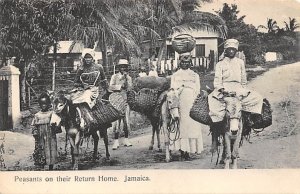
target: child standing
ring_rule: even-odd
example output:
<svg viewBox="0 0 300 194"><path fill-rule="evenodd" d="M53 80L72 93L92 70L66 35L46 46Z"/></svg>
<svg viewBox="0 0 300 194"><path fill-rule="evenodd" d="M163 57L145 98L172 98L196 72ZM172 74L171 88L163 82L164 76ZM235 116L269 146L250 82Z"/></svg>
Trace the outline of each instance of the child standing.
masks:
<svg viewBox="0 0 300 194"><path fill-rule="evenodd" d="M46 93L42 93L39 97L38 101L41 109L38 113L36 113L32 122L33 127L32 132L35 139L35 150L33 154L34 160L34 164L42 167L46 167L45 169L53 170L53 166L56 162L57 156L57 150L56 129L56 125L54 124L51 125L50 123L52 112L50 109L51 105L50 97Z"/></svg>

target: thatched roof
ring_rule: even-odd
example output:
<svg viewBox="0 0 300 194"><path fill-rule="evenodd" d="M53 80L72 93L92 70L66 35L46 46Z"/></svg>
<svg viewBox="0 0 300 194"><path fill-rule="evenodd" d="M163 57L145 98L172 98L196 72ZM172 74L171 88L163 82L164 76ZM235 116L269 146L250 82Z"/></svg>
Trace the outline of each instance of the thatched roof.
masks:
<svg viewBox="0 0 300 194"><path fill-rule="evenodd" d="M218 32L219 33L221 38L226 38L227 33L227 29L225 21L220 17L214 14L207 12L198 11L195 11L191 12L187 12L184 16L182 20L180 25L175 27L174 30L176 31L180 31L185 29L202 30Z"/></svg>

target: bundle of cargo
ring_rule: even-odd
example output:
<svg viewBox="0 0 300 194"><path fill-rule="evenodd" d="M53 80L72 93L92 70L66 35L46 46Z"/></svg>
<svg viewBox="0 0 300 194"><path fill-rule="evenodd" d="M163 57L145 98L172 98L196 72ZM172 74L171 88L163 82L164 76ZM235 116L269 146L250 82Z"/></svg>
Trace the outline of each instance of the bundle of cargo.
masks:
<svg viewBox="0 0 300 194"><path fill-rule="evenodd" d="M263 99L262 114L253 114L251 115L251 119L254 124L253 123L252 128L257 129L265 128L271 125L272 125L272 111L271 106L268 100L267 99Z"/></svg>
<svg viewBox="0 0 300 194"><path fill-rule="evenodd" d="M136 91L138 91L144 88L154 89L155 90L160 91L164 91L170 88L170 78L160 77L149 76L145 77L140 77L135 80L134 89Z"/></svg>
<svg viewBox="0 0 300 194"><path fill-rule="evenodd" d="M192 36L188 34L182 34L175 36L172 40L172 46L174 49L174 50L180 54L190 52L195 48L196 42L195 38Z"/></svg>

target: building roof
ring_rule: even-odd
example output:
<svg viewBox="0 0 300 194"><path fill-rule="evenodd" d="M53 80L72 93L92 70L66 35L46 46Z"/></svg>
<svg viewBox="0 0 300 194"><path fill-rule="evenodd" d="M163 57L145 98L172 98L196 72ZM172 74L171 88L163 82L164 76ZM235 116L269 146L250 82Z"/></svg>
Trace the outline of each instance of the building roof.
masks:
<svg viewBox="0 0 300 194"><path fill-rule="evenodd" d="M58 54L73 53L81 53L84 47L83 43L80 41L59 41L58 44L57 52ZM53 54L53 46L51 46L49 50L49 54Z"/></svg>

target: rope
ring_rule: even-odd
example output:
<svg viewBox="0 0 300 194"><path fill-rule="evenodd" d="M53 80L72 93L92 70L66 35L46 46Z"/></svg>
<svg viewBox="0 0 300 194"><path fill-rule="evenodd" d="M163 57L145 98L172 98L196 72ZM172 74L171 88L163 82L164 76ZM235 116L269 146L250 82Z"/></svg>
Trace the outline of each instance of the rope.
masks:
<svg viewBox="0 0 300 194"><path fill-rule="evenodd" d="M176 142L174 141L177 141L180 137L179 121L179 120L170 119L170 123L169 121L167 127L168 133L168 137L171 143L169 144L172 145ZM171 138L171 133L175 133L175 134L174 138Z"/></svg>

